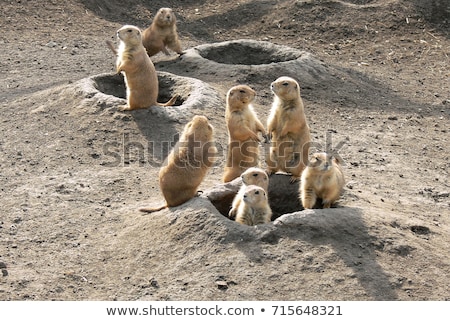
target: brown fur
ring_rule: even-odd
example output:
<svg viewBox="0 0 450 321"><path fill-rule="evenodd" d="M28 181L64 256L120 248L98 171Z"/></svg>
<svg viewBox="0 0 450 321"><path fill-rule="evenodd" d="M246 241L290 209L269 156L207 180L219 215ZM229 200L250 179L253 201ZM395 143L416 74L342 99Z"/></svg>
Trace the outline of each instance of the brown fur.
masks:
<svg viewBox="0 0 450 321"><path fill-rule="evenodd" d="M148 56L150 57L162 51L167 55L170 55L166 47L167 47L179 54L183 54L180 41L178 37L176 25L176 18L171 8L160 8L158 11L150 26L143 31L143 44L146 49Z"/></svg>
<svg viewBox="0 0 450 321"><path fill-rule="evenodd" d="M241 175L242 184L238 192L234 198L232 204L232 206L228 214L230 218L235 218L238 208L242 200L243 195L247 186L251 185L255 185L261 187L268 193L269 178L266 172L262 169L256 167L252 167L244 171Z"/></svg>
<svg viewBox="0 0 450 321"><path fill-rule="evenodd" d="M268 223L271 221L272 211L269 205L268 200L267 194L264 189L258 186L250 185L246 187L242 197L242 201L241 201L237 210L236 218L236 222L250 226L255 225Z"/></svg>
<svg viewBox="0 0 450 321"><path fill-rule="evenodd" d="M214 130L205 116L194 116L192 120L186 125L183 132L180 137L179 141L167 157L165 166L161 167L159 174L159 178L160 188L166 201L166 205L156 208L143 208L139 211L146 212L152 212L160 210L164 208L178 206L186 202L196 196L198 187L202 182L209 169L213 164L217 155L217 150L214 143Z"/></svg>
<svg viewBox="0 0 450 321"><path fill-rule="evenodd" d="M307 163L309 150L310 138L310 130L306 120L303 103L300 94L300 88L298 83L293 79L289 77L280 77L270 85L274 95L274 100L268 120L267 130L272 142L270 150L270 155L266 157L267 169L269 175L278 171L282 171L292 174L291 182L299 180L301 174Z"/></svg>
<svg viewBox="0 0 450 321"><path fill-rule="evenodd" d="M122 110L132 110L151 107L152 106L169 106L175 103L177 96L173 97L165 104L161 104L157 102L159 86L156 70L152 62L146 53L142 43L140 29L134 26L126 25L117 31L117 35L120 40L120 44L117 53L116 69L118 73L124 73L127 92L127 105L119 107ZM114 53L115 51L111 44L107 42Z"/></svg>
<svg viewBox="0 0 450 321"><path fill-rule="evenodd" d="M263 125L258 119L256 114L253 109L252 103L255 97L255 91L248 86L244 85L233 86L228 92L226 99L226 107L225 118L229 136L227 158L225 165L223 177L223 182L228 182L240 176L247 168L254 167L259 165L259 143L260 139L257 132L261 132L264 137L266 133Z"/></svg>
<svg viewBox="0 0 450 321"><path fill-rule="evenodd" d="M305 209L312 209L318 199L322 199L323 208L329 208L333 203L339 199L345 184L345 181L342 169L337 159L325 153L314 153L309 164L303 172L301 178L299 193L302 204Z"/></svg>

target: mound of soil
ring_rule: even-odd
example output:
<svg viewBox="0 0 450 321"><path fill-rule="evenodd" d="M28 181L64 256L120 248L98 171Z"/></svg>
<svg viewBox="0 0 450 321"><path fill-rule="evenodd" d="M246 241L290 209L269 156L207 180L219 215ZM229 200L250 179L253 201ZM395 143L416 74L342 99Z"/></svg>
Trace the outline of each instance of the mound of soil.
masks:
<svg viewBox="0 0 450 321"><path fill-rule="evenodd" d="M237 3L218 1L128 1L126 12L121 1L88 0L50 1L21 1L4 2L0 19L2 27L0 62L2 69L0 161L0 197L3 211L0 217L0 300L449 300L450 186L448 176L450 165L448 134L450 95L448 66L450 53L450 9L446 0L298 1L244 0ZM256 90L255 111L265 124L273 98L269 84L282 74L298 79L316 149L336 151L344 161L346 184L344 195L333 209L302 211L296 195L297 184L290 185L282 174L271 177L271 201L276 213L272 223L254 227L241 226L223 215L240 183L220 184L228 139L224 118L226 91L235 84L248 84ZM171 6L178 17L178 27L185 55L153 56L159 78L161 103L178 93L176 106L119 113L116 107L124 103L125 89L122 76L114 75L114 58L104 40L116 41L115 33L124 23L147 27L155 13L162 6ZM201 185L201 194L184 205L143 216L137 208L164 202L158 186L158 170L186 124L195 113L207 116L215 129L215 137L221 156Z"/></svg>

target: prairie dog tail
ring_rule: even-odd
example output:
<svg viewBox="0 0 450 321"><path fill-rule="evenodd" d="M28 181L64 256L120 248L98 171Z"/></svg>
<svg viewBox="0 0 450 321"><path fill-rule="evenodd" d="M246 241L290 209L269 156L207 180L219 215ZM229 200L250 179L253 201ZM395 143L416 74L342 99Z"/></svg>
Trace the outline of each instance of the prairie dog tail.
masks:
<svg viewBox="0 0 450 321"><path fill-rule="evenodd" d="M114 48L114 44L109 40L106 40L106 43L107 45L116 56L118 53L115 47Z"/></svg>
<svg viewBox="0 0 450 321"><path fill-rule="evenodd" d="M179 97L179 95L176 95L172 97L168 102L164 103L158 103L159 106L161 106L165 107L174 105L174 104Z"/></svg>
<svg viewBox="0 0 450 321"><path fill-rule="evenodd" d="M168 207L166 203L165 205L162 205L158 207L150 208L140 208L139 211L142 212L147 213L142 215L145 215L155 212L159 211Z"/></svg>

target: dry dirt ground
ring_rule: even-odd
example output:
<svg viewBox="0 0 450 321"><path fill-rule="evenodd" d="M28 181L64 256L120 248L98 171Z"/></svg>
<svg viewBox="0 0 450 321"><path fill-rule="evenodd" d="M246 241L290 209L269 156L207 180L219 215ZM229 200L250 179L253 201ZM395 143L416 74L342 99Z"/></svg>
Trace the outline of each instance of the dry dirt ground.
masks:
<svg viewBox="0 0 450 321"><path fill-rule="evenodd" d="M447 0L383 0L217 1L139 1L74 0L64 1L3 1L0 16L1 115L0 122L0 300L450 300L450 185L449 181L450 53L450 7ZM256 227L241 226L221 215L204 195L178 207L143 216L136 210L141 206L163 202L157 180L159 166L188 119L197 112L208 116L216 129L216 140L223 154L200 187L204 192L220 186L227 137L224 121L225 92L234 84L248 84L257 91L256 111L265 123L272 99L269 83L284 74L298 78L314 142L321 146L331 145L345 161L346 189L336 208L283 214L272 223ZM210 65L184 57L158 55L152 58L169 91L181 94L179 106L124 113L116 111L124 85L112 75L115 61L104 40L115 40L115 31L124 24L147 27L156 11L162 7L172 7L178 18L178 27L184 50L203 45L246 38L285 46L306 52L295 68L277 61L265 61L271 53L231 46L204 54L210 60L222 63ZM207 98L192 93L197 87ZM284 196L296 202L294 193Z"/></svg>

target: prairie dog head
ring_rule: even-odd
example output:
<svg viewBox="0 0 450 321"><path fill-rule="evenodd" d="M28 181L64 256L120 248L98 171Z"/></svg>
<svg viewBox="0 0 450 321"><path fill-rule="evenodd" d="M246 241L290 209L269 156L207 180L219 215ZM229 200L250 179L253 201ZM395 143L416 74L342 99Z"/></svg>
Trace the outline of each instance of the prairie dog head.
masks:
<svg viewBox="0 0 450 321"><path fill-rule="evenodd" d="M259 207L263 206L267 203L268 199L265 190L261 187L254 185L250 185L246 187L243 197L243 201L247 204L251 206Z"/></svg>
<svg viewBox="0 0 450 321"><path fill-rule="evenodd" d="M332 155L325 153L314 153L310 159L308 167L312 168L314 171L323 172L327 171L332 168L334 162L338 163L337 162L337 161Z"/></svg>
<svg viewBox="0 0 450 321"><path fill-rule="evenodd" d="M274 94L282 100L292 100L300 98L300 89L299 85L297 81L290 77L283 76L277 79L271 83L271 89Z"/></svg>
<svg viewBox="0 0 450 321"><path fill-rule="evenodd" d="M241 175L242 180L243 184L248 185L255 185L263 188L267 191L269 180L268 176L265 170L255 167L251 167L244 171Z"/></svg>
<svg viewBox="0 0 450 321"><path fill-rule="evenodd" d="M128 46L134 46L141 45L142 43L142 35L140 30L138 27L130 25L123 25L117 32L117 37L124 43Z"/></svg>
<svg viewBox="0 0 450 321"><path fill-rule="evenodd" d="M199 141L209 141L213 139L214 133L214 129L205 116L195 115L190 122L186 124L184 131L184 136L188 137L192 137Z"/></svg>
<svg viewBox="0 0 450 321"><path fill-rule="evenodd" d="M176 17L171 8L160 8L156 14L154 20L156 25L163 27L167 26L171 26L175 24L176 22Z"/></svg>
<svg viewBox="0 0 450 321"><path fill-rule="evenodd" d="M239 85L232 87L227 93L227 102L229 106L232 106L232 108L241 108L246 106L251 103L255 99L256 93L253 89L246 85Z"/></svg>

